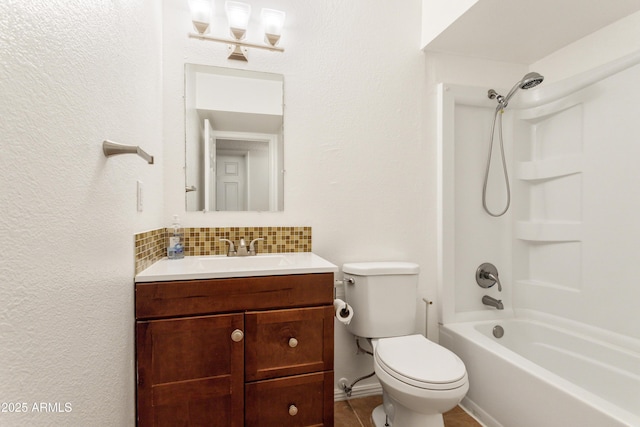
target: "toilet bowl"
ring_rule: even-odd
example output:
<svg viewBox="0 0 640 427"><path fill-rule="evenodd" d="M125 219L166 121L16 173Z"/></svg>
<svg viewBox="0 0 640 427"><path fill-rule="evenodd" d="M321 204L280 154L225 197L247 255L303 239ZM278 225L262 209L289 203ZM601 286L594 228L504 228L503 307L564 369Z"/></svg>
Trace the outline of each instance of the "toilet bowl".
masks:
<svg viewBox="0 0 640 427"><path fill-rule="evenodd" d="M386 425L401 427L444 427L442 414L456 406L462 399L468 390L468 379L464 364L455 354L420 335L405 336L371 340L374 347L374 370L384 390L386 414L382 414L383 409L378 409L373 415L376 427ZM388 415L388 419L375 419L377 414Z"/></svg>
<svg viewBox="0 0 640 427"><path fill-rule="evenodd" d="M346 301L353 308L353 317L347 328L353 335L370 339L374 349L374 370L382 386L384 404L374 410L372 417L376 427L392 426L399 427L444 427L442 413L454 408L464 397L469 388L466 369L462 361L452 352L420 335L415 334L416 297L419 268L417 264L406 262L365 262L343 264Z"/></svg>

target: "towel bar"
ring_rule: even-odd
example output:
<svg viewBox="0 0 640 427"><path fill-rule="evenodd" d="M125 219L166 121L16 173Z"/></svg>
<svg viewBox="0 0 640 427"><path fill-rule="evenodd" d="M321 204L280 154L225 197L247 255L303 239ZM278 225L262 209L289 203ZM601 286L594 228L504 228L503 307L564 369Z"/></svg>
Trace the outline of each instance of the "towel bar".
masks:
<svg viewBox="0 0 640 427"><path fill-rule="evenodd" d="M114 155L125 154L136 154L143 158L150 164L154 164L154 157L150 155L143 150L138 146L126 145L107 140L103 141L103 154L107 157Z"/></svg>

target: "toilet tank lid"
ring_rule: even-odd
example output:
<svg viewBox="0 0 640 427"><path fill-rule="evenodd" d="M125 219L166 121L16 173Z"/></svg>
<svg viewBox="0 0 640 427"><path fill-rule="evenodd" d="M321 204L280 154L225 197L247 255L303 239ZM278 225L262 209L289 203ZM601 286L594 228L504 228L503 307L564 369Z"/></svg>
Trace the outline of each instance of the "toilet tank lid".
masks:
<svg viewBox="0 0 640 427"><path fill-rule="evenodd" d="M358 263L347 263L343 264L342 269L344 273L362 276L387 275L402 275L419 274L419 265L414 263L406 262L360 262Z"/></svg>

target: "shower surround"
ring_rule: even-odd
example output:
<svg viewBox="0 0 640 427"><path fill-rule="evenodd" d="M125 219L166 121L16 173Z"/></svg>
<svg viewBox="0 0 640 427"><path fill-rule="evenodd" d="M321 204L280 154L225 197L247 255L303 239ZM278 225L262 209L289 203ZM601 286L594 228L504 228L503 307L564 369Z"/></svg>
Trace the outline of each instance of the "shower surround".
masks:
<svg viewBox="0 0 640 427"><path fill-rule="evenodd" d="M640 177L640 128L637 124L640 113L640 51L621 59L568 79L540 86L521 93L511 101L503 116L507 165L512 184L512 202L510 210L503 217L493 218L482 210L482 184L495 103L486 96L488 88L466 87L442 84L438 86L439 192L439 286L443 305L440 318L443 343L454 349L470 348L463 336L451 332L461 322L530 317L531 312L577 324L581 334L616 334L629 344L623 351L637 357L640 340L640 313L637 309L640 293L636 280L635 266L640 258L640 197L636 190ZM472 359L481 352L470 351L461 356L469 368L470 386L467 402L489 426L508 426L510 402L503 401L499 408L483 407L481 395L491 387L473 367L478 365ZM505 205L506 191L498 154L494 150L486 203L495 210ZM486 261L498 267L503 290L480 288L475 282L475 270ZM571 420L570 405L559 398L547 412L557 411L557 422ZM640 372L631 373L637 379L626 384L627 393L640 397ZM504 311L484 306L481 301L484 295L503 300ZM529 401L531 414L519 414L534 421L541 408ZM516 390L507 390L504 397L516 403L519 396ZM607 408L594 406L596 411L607 412ZM530 345L540 345L533 336Z"/></svg>

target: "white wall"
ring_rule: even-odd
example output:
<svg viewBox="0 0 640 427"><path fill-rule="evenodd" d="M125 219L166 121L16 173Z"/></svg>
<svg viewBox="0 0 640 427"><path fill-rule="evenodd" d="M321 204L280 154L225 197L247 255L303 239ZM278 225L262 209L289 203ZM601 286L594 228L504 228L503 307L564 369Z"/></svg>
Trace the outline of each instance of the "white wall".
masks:
<svg viewBox="0 0 640 427"><path fill-rule="evenodd" d="M437 146L438 134L442 128L438 118L438 99L437 84L443 82L447 84L446 94L451 97L457 84L472 87L470 96L478 99L477 104L486 104L486 108L470 108L456 112L455 123L473 121L484 126L476 128L466 125L455 128L455 138L465 137L468 141L462 150L459 146L447 145L452 160L465 165L461 168L448 173L456 173L445 193L433 196L434 210L440 196L456 202L456 214L448 211L438 219L439 224L434 224L434 233L444 233L444 247L439 248L437 257L442 257L443 249L450 257L446 259L439 258L435 276L441 285L437 303L431 311L437 320L430 322L435 326L436 322L451 318L453 314L477 308L484 293L475 283L475 270L482 262L492 262L497 265L503 279L507 278L502 266L508 258L508 251L501 255L500 242L510 241L508 234L497 241L492 237L509 228L502 220L490 222L480 215L482 211L481 192L494 107L486 95L489 87L505 94L514 82L518 81L528 70L525 65L430 52L426 56L426 78L428 87L427 130L426 138L429 145ZM494 169L500 172L500 164L494 156ZM443 167L442 159L438 159L437 168ZM497 297L495 289L487 294ZM429 336L437 339L437 331ZM449 297L448 305L441 300ZM465 263L457 262L459 258L465 259ZM510 142L506 136L507 151ZM434 156L439 157L442 153L435 153L434 147ZM455 262L447 264L455 256ZM451 229L446 228L451 223Z"/></svg>
<svg viewBox="0 0 640 427"><path fill-rule="evenodd" d="M531 70L536 70L545 75L547 83L570 77L622 57L640 49L640 11L624 18L569 45L537 61L530 66Z"/></svg>
<svg viewBox="0 0 640 427"><path fill-rule="evenodd" d="M453 2L446 0L422 0L422 25L421 42L420 46L424 49L432 41L461 16L471 8L479 0L465 0Z"/></svg>
<svg viewBox="0 0 640 427"><path fill-rule="evenodd" d="M343 1L256 0L251 2L255 17L262 6L278 8L287 11L287 22L281 41L284 54L250 49L248 63L226 60L226 45L186 38L191 28L186 1L164 0L164 120L166 195L165 217L167 224L174 212L180 214L186 226L239 226L304 225L313 227L313 251L338 265L351 261L380 260L406 260L421 263L424 273L421 277L422 294L435 284L429 274L435 267L435 208L430 204L435 188L433 147L425 145L422 137L424 56L417 46L420 35L420 0L405 1L400 9L394 1L378 2L374 8L365 0ZM185 62L239 68L284 74L285 99L284 140L285 170L284 212L201 213L184 211L184 171L183 67ZM336 327L336 377L345 376L352 380L373 370L368 356L356 356L353 341L344 329Z"/></svg>
<svg viewBox="0 0 640 427"><path fill-rule="evenodd" d="M123 4L99 0L72 9L68 1L20 2L11 0L0 4L0 48L3 57L0 73L0 187L0 227L4 235L0 293L0 401L71 403L71 414L1 414L1 425L133 425L135 393L133 319L133 233L168 225L173 213L180 213L186 226L311 225L314 232L314 251L338 265L350 261L401 259L421 263L420 295L435 299L436 244L436 201L433 101L422 82L442 81L506 89L526 71L523 66L432 54L425 59L414 41L420 38L420 0L410 0L400 9L390 0L371 8L367 2L273 0L267 5L288 11L288 24L282 39L285 54L251 50L249 64L227 61L225 46L186 38L190 25L185 2L177 0L154 1L132 0ZM184 211L184 171L183 66L185 62L236 67L285 74L285 149L286 175L284 212L202 214ZM531 65L552 80L580 58L581 69L610 58L613 44L628 53L638 41L637 13L617 25ZM336 333L336 375L353 379L372 370L368 356L355 356L351 337L338 327ZM100 143L105 138L141 146L157 158L153 167L134 155L104 159ZM145 182L145 211L136 213L135 180ZM268 2L253 1L255 11ZM433 330L435 310L429 313Z"/></svg>
<svg viewBox="0 0 640 427"><path fill-rule="evenodd" d="M637 228L634 221L637 201L625 186L636 181L633 167L638 139L632 116L637 115L637 89L632 83L638 79L638 65L556 105L541 107L539 112L529 111L527 118L513 125L515 102L505 111L505 140L515 206L507 216L490 222L498 227L501 222L508 227L505 232L494 232L486 221L487 215L482 212L480 199L493 110L492 105L486 105L486 90L491 87L503 93L528 70L516 65L493 63L454 56L428 54L429 81L442 81L468 86L463 90L476 96L473 106L460 106L456 109L455 184L456 214L460 206L463 213L456 217L456 233L447 237L455 240L455 277L444 283L445 290L455 286L456 319L463 320L465 314L498 316L508 314L483 307L480 302L482 293L504 298L506 307L528 308L543 311L637 338L637 316L632 303L638 299L637 287L633 285L632 259L637 255ZM528 69L545 75L545 83L538 87L541 95L532 95L529 105L566 84L563 80L621 57L640 50L640 15L635 13L530 65ZM569 157L578 151L582 164L581 173L560 179L523 182L516 179L513 159L526 160L538 157ZM512 226L513 219L533 222L531 229L568 221L578 222L581 230L580 242L562 242L551 244L538 237L522 237L531 234L520 225ZM495 289L485 291L476 286L474 278L475 269L483 258L497 258L505 291L499 295ZM487 80L493 68L505 81ZM513 101L522 100L534 90L518 95ZM512 241L509 234L515 228L516 238ZM577 107L568 109L573 101L579 102ZM499 161L492 165L499 170Z"/></svg>
<svg viewBox="0 0 640 427"><path fill-rule="evenodd" d="M132 0L125 4L99 0L74 8L63 0L25 3L11 0L0 3L2 67L0 71L0 200L3 237L0 296L0 401L71 403L71 414L0 414L1 425L133 425L135 397L133 318L133 233L168 225L173 213L180 213L186 226L312 225L314 251L338 265L350 261L400 259L418 262L422 267L420 296L435 297L436 245L436 201L433 101L422 82L440 81L506 88L526 71L522 66L431 54L425 59L416 46L420 36L420 1L384 2L371 8L367 1L252 1L255 10L268 5L288 12L287 26L281 42L287 51L282 54L251 50L249 64L227 61L225 46L186 38L190 26L186 2L177 0L156 1ZM184 171L183 66L185 62L236 67L285 74L285 212L203 214L184 211ZM634 47L638 37L637 13L623 22L613 34L579 47L580 42L531 66L552 79L577 58L586 59L581 68L610 56L610 47L624 39L624 52ZM336 375L353 379L372 370L368 356L355 356L351 337L339 327L336 332ZM105 138L141 146L157 158L153 167L136 156L102 157L101 142ZM145 183L145 211L136 213L135 180Z"/></svg>
<svg viewBox="0 0 640 427"><path fill-rule="evenodd" d="M547 102L536 108L523 111L522 127L530 138L516 153L517 158L543 171L544 165L555 164L566 169L549 173L550 179L519 180L514 189L520 200L515 231L514 257L521 261L514 266L514 306L550 313L638 339L640 331L637 327L640 317L636 308L640 290L636 285L635 260L640 253L640 229L637 224L637 213L640 208L640 200L633 196L634 183L638 181L637 162L640 151L637 141L640 137L635 121L640 111L637 100L640 96L640 88L632 83L640 80L640 56L636 53L636 65L612 75L555 102ZM548 85L548 90L566 90L566 82ZM568 169L578 173L565 174Z"/></svg>
<svg viewBox="0 0 640 427"><path fill-rule="evenodd" d="M636 65L570 97L579 104L563 113L558 112L555 127L544 123L554 120L554 114L537 123L537 150L545 144L553 143L557 152L572 142L582 156L583 172L574 179L574 189L563 203L576 199L582 209L576 215L582 226L582 237L574 256L563 255L563 261L566 267L561 273L565 276L578 276L578 284L569 282L564 286L576 288L574 293L561 288L548 288L523 285L514 302L521 306L555 314L638 339L640 335L636 326L640 320L636 305L639 295L633 268L639 252L638 241L640 234L637 224L638 199L634 195L634 183L638 181L637 164L638 131L633 119L638 117L638 88L636 83L640 75L640 66ZM551 78L549 83L563 84L562 80L619 59L640 51L640 12L622 19L544 58L532 65ZM549 188L544 195L546 199L545 213L550 216L558 208L559 200ZM557 271L529 271L529 277L544 274L561 278ZM531 254L530 269L545 261L540 255ZM539 193L530 199L532 204L541 202ZM539 211L531 210L532 215L541 216ZM540 155L538 151L531 150L531 154ZM545 154L552 153L548 147Z"/></svg>
<svg viewBox="0 0 640 427"><path fill-rule="evenodd" d="M133 314L133 233L163 225L161 102L160 44L161 7L153 0L71 2L58 0L22 2L9 0L0 3L0 50L1 54L0 81L0 227L3 236L0 266L0 402L27 402L27 414L0 413L0 425L126 426L134 424L135 392ZM140 146L157 158L154 166L133 155L105 159L100 148L103 138ZM71 413L32 413L32 405L39 402L70 404ZM136 213L136 179L145 182L145 212Z"/></svg>
<svg viewBox="0 0 640 427"><path fill-rule="evenodd" d="M425 55L427 59L427 72L426 76L430 91L434 90L433 85L442 82L449 84L455 84L480 87L488 89L493 88L499 92L507 92L528 70L527 66L520 64L477 58L473 58L457 55L450 55L445 53L427 52Z"/></svg>

